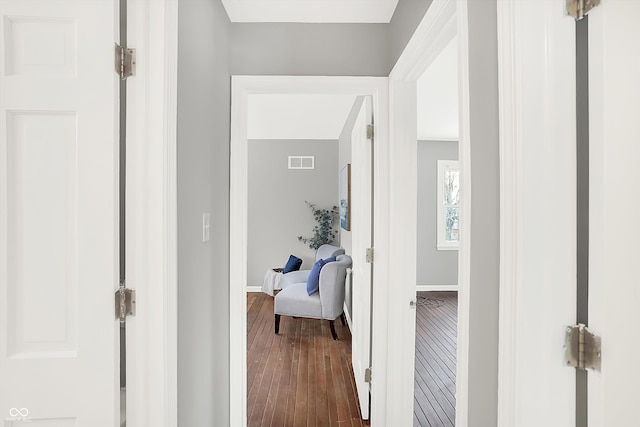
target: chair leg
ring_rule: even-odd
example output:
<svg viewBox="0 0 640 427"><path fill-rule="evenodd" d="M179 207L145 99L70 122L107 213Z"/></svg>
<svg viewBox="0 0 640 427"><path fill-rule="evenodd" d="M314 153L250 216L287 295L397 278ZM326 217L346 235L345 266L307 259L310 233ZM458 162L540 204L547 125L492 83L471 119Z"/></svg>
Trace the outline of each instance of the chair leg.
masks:
<svg viewBox="0 0 640 427"><path fill-rule="evenodd" d="M275 334L277 334L279 333L280 321L280 316L279 314L275 314Z"/></svg>
<svg viewBox="0 0 640 427"><path fill-rule="evenodd" d="M348 325L346 323L346 318L344 312L343 312L340 317L342 325L344 326Z"/></svg>
<svg viewBox="0 0 640 427"><path fill-rule="evenodd" d="M334 340L338 340L338 338L335 329L334 322L333 320L329 320L331 333Z"/></svg>

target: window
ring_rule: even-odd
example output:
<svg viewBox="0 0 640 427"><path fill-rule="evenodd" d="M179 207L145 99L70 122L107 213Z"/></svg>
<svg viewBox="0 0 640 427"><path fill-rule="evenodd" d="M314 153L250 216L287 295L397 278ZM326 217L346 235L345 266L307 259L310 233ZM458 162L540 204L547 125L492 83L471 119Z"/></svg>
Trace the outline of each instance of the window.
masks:
<svg viewBox="0 0 640 427"><path fill-rule="evenodd" d="M437 177L437 250L457 250L459 245L460 184L459 161L438 160Z"/></svg>

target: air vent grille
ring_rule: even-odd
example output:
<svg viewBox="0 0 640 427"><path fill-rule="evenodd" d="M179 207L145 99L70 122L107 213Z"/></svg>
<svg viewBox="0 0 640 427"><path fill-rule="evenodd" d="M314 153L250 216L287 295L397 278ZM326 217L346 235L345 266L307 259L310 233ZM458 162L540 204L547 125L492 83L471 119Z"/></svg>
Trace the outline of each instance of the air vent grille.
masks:
<svg viewBox="0 0 640 427"><path fill-rule="evenodd" d="M296 169L298 170L303 169L315 169L315 156L288 156L288 169Z"/></svg>

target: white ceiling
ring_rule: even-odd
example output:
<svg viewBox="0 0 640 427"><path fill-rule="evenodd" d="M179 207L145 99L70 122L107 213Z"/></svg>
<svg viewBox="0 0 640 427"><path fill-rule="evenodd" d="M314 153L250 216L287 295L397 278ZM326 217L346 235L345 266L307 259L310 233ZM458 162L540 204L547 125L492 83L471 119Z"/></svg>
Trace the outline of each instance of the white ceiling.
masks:
<svg viewBox="0 0 640 427"><path fill-rule="evenodd" d="M258 94L249 96L248 109L248 124L247 135L248 139L318 139L337 140L345 124L346 120L355 100L355 95L326 95L312 94L308 95L292 94Z"/></svg>
<svg viewBox="0 0 640 427"><path fill-rule="evenodd" d="M399 0L221 0L232 22L287 22L310 23L389 23Z"/></svg>
<svg viewBox="0 0 640 427"><path fill-rule="evenodd" d="M457 40L454 38L419 79L417 83L418 127L418 140L458 140L458 81Z"/></svg>

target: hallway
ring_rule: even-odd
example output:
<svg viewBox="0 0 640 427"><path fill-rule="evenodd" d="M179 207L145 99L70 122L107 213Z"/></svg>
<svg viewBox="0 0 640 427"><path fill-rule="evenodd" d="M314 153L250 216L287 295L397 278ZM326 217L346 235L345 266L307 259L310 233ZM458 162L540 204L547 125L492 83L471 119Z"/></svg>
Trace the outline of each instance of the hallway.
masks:
<svg viewBox="0 0 640 427"><path fill-rule="evenodd" d="M248 405L247 412L249 427L315 426L319 427L340 426L360 427L370 425L360 419L351 361L351 336L347 327L336 321L336 330L340 340L334 341L331 337L328 322L312 319L282 317L279 336L274 334L273 298L263 293L247 293L247 300L247 370Z"/></svg>

